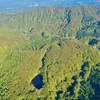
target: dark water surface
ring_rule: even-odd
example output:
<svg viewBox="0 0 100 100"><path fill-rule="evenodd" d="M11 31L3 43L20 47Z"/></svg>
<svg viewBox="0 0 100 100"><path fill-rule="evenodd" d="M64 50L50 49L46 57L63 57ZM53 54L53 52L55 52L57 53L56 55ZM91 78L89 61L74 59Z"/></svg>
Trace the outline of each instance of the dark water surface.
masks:
<svg viewBox="0 0 100 100"><path fill-rule="evenodd" d="M38 75L34 78L33 79L31 82L34 86L35 88L40 89L41 89L43 85L43 80L42 82L43 79L41 75L40 74Z"/></svg>

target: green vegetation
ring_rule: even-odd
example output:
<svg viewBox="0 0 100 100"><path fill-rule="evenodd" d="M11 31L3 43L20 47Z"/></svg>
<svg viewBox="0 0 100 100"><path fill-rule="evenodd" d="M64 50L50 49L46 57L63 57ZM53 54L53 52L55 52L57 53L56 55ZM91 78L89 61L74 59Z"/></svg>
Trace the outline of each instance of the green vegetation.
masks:
<svg viewBox="0 0 100 100"><path fill-rule="evenodd" d="M83 7L67 7L69 8L61 7L49 7L38 9L31 11L14 15L12 14L0 14L0 72L0 100L74 100L72 99L79 100L100 100L100 81L99 83L100 77L100 15L100 7L91 7L85 6ZM36 82L35 81L37 75L39 79L43 80L38 82L42 83L41 88L36 88L35 86L40 83Z"/></svg>

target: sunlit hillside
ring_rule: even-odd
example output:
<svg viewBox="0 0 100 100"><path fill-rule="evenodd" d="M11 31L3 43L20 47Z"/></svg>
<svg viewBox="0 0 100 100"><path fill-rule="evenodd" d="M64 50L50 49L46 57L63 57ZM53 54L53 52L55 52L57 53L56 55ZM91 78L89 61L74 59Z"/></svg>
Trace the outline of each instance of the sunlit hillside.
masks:
<svg viewBox="0 0 100 100"><path fill-rule="evenodd" d="M100 7L90 6L82 6L78 7L47 7L34 10L23 13L15 14L8 14L0 13L0 84L0 100L99 100L100 98L100 81L99 83L100 77Z"/></svg>

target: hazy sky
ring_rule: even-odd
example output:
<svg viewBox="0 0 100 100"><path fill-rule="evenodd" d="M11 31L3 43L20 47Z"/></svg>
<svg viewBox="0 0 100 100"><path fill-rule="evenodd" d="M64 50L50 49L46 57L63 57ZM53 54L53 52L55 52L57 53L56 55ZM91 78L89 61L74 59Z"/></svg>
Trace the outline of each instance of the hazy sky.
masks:
<svg viewBox="0 0 100 100"><path fill-rule="evenodd" d="M56 6L54 5L59 6L70 6L85 5L96 5L100 6L100 0L0 0L0 12L13 12L17 11L15 12L20 11L24 11L36 8L38 7L39 9L39 7L50 6Z"/></svg>

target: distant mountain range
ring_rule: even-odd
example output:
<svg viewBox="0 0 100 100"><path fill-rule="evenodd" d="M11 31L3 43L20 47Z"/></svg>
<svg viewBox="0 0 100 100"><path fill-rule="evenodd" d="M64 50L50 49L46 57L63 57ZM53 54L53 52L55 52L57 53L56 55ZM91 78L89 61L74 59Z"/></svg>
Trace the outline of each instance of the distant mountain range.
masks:
<svg viewBox="0 0 100 100"><path fill-rule="evenodd" d="M23 12L25 11L34 9L47 6L76 6L85 5L89 5L100 6L100 0L48 0L50 1L46 0L0 0L0 12L14 13Z"/></svg>

